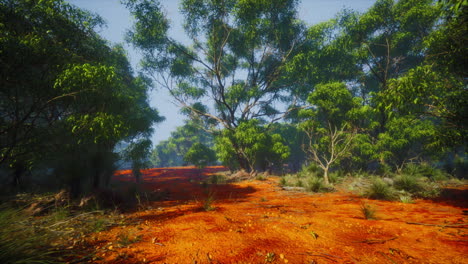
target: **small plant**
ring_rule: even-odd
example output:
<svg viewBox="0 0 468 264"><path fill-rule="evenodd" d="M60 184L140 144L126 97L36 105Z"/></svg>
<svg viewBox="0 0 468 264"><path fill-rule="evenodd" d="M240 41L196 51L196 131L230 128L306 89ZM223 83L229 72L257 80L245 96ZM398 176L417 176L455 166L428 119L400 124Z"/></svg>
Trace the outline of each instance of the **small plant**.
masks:
<svg viewBox="0 0 468 264"><path fill-rule="evenodd" d="M376 211L374 207L370 205L363 203L360 208L363 215L365 219L369 220L376 219L375 216L375 211Z"/></svg>
<svg viewBox="0 0 468 264"><path fill-rule="evenodd" d="M259 174L256 176L256 180L263 181L267 180L266 176L263 174Z"/></svg>
<svg viewBox="0 0 468 264"><path fill-rule="evenodd" d="M264 202L268 201L265 197L261 197L260 200L260 202Z"/></svg>
<svg viewBox="0 0 468 264"><path fill-rule="evenodd" d="M304 184L302 180L300 179L298 179L296 183L296 186L299 187L304 187Z"/></svg>
<svg viewBox="0 0 468 264"><path fill-rule="evenodd" d="M265 257L265 263L269 263L274 262L276 258L276 254L272 252L268 252Z"/></svg>
<svg viewBox="0 0 468 264"><path fill-rule="evenodd" d="M123 247L125 247L131 244L141 241L141 235L135 236L133 231L123 231L125 232L121 232L117 237L117 243Z"/></svg>
<svg viewBox="0 0 468 264"><path fill-rule="evenodd" d="M400 202L409 204L410 203L414 203L414 202L411 196L409 195L400 195Z"/></svg>
<svg viewBox="0 0 468 264"><path fill-rule="evenodd" d="M306 190L312 192L319 192L325 189L325 186L322 179L317 177L312 177L308 179L307 183Z"/></svg>
<svg viewBox="0 0 468 264"><path fill-rule="evenodd" d="M394 200L395 198L395 192L393 188L390 185L379 178L374 178L371 183L371 184L365 192L365 196L372 199L387 200Z"/></svg>
<svg viewBox="0 0 468 264"><path fill-rule="evenodd" d="M281 177L279 183L280 186L287 186L287 181L285 177Z"/></svg>
<svg viewBox="0 0 468 264"><path fill-rule="evenodd" d="M217 208L213 206L213 202L215 201L215 193L212 191L211 191L207 193L207 196L203 202L203 209L206 211L211 211L216 209Z"/></svg>

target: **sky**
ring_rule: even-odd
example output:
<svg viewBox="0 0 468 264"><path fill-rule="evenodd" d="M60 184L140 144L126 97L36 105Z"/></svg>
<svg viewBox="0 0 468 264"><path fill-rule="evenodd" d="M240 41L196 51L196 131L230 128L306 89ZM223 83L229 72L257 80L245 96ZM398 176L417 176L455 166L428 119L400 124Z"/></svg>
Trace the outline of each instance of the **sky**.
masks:
<svg viewBox="0 0 468 264"><path fill-rule="evenodd" d="M120 0L67 0L72 4L80 8L88 10L98 14L105 20L107 26L98 31L99 34L113 44L119 43L123 44L127 51L129 59L135 71L138 72L141 54L130 45L125 43L125 34L132 27L133 19L127 9L120 2ZM302 0L298 9L300 18L309 26L333 18L338 12L344 8L349 8L358 11L363 12L375 3L375 0ZM159 123L154 126L154 132L152 139L155 146L161 141L169 138L172 131L175 131L176 127L183 125L185 117L179 113L179 107L174 103L167 91L162 88L153 87L150 92L150 104L158 110L160 114L165 117L165 121ZM179 0L160 0L165 12L171 23L171 27L169 34L175 39L187 45L190 41L184 34L182 26L183 18L179 11Z"/></svg>

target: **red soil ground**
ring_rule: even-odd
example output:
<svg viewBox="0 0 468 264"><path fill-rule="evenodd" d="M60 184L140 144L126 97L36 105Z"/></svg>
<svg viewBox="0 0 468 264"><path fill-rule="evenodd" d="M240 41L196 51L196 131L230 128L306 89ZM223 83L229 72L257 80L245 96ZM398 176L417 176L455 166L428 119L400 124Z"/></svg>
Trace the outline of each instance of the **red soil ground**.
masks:
<svg viewBox="0 0 468 264"><path fill-rule="evenodd" d="M278 185L278 178L272 177L265 181L252 180L238 183L203 186L200 182L223 168L211 167L201 171L194 168L172 168L147 170L144 175L145 187L164 196L161 202L153 202L150 208L126 215L129 224L91 235L91 239L98 250L96 263L306 263L468 263L467 210L467 186L446 191L446 196L436 200L416 200L414 204L369 200L344 191L322 194L309 194L282 190ZM360 210L363 203L373 206L376 210L376 220L366 220ZM201 205L209 193L215 196L213 211L205 211ZM130 180L129 171L121 171L115 175L115 180ZM128 240L128 246L121 242Z"/></svg>

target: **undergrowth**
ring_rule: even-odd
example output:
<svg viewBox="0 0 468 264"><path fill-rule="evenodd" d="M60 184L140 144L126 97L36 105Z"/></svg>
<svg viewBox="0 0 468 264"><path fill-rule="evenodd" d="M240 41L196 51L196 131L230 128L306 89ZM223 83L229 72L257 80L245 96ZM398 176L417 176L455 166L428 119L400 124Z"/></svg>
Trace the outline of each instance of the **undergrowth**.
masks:
<svg viewBox="0 0 468 264"><path fill-rule="evenodd" d="M376 219L375 215L376 209L372 206L368 204L363 203L360 208L363 215L365 219L370 220L374 220Z"/></svg>
<svg viewBox="0 0 468 264"><path fill-rule="evenodd" d="M0 208L0 263L61 263L82 258L83 254L87 255L92 254L92 250L86 249L87 241L87 234L102 231L112 226L119 225L124 222L115 212L100 210L89 210L89 207L79 207L79 201L62 200L65 196L61 192L56 194L49 193L40 195L26 194L20 194L2 199L3 204Z"/></svg>

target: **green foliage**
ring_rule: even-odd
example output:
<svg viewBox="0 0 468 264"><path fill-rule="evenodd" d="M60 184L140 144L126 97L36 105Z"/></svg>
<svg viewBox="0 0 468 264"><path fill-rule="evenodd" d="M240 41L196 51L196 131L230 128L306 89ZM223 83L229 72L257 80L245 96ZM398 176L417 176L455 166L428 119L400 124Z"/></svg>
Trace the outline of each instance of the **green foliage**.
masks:
<svg viewBox="0 0 468 264"><path fill-rule="evenodd" d="M203 121L213 133L221 134L222 139L217 139L220 159L231 167L237 166L247 170L254 170L255 160L261 154L252 152L264 150L261 143L248 149L238 139L242 131L239 127L248 126L252 131L252 121L259 120L273 121L281 118L281 113L275 106L295 85L291 83L285 84L285 72L281 69L299 49L304 27L297 19L297 0L273 1L228 1L187 0L181 1L181 11L185 18L184 29L187 35L193 42L191 46L185 46L167 35L169 26L159 3L145 0L126 0L125 3L135 17L135 24L129 35L129 41L142 51L144 56L142 64L145 70L155 76L161 76L165 79L170 78L172 82L158 82L161 86L169 90L172 96L179 102L185 113L195 120ZM287 155L283 144L273 142L274 153L283 153L283 160ZM260 137L255 128L254 135L248 139ZM214 107L209 107L205 102L213 103ZM162 79L155 77L155 82Z"/></svg>
<svg viewBox="0 0 468 264"><path fill-rule="evenodd" d="M387 200L394 200L395 198L395 191L392 186L385 182L381 179L377 177L374 177L371 182L371 184L365 192L364 195L365 196L372 199Z"/></svg>
<svg viewBox="0 0 468 264"><path fill-rule="evenodd" d="M151 125L162 120L157 111L149 106L147 92L150 83L147 78L134 76L122 46L109 46L94 30L103 25L102 19L93 14L79 9L63 1L57 0L32 1L24 0L4 0L0 6L0 49L1 85L0 98L0 167L17 171L23 167L25 172L45 168L54 172L61 183L68 184L73 191L73 195L78 195L83 191L82 187L91 182L94 188L106 184L112 172L115 159L114 148L118 142L148 137L152 130ZM20 178L22 173L16 173L15 178ZM73 170L68 167L79 167Z"/></svg>
<svg viewBox="0 0 468 264"><path fill-rule="evenodd" d="M217 161L216 160L216 153L211 149L201 143L196 143L192 145L192 146L187 152L184 157L185 161L195 165L200 168L202 168L210 164L212 164Z"/></svg>
<svg viewBox="0 0 468 264"><path fill-rule="evenodd" d="M213 137L202 129L200 122L187 121L183 126L176 128L177 131L171 132L171 136L168 140L162 141L152 150L151 159L152 166L157 167L163 167L180 166L184 165L184 157L194 144L202 144L207 147L211 148L213 144ZM217 160L211 159L211 163ZM210 150L205 154L209 154Z"/></svg>
<svg viewBox="0 0 468 264"><path fill-rule="evenodd" d="M414 158L423 155L431 155L430 146L435 134L433 123L429 120L421 120L415 119L410 116L405 116L390 120L386 125L386 132L379 134L376 144L377 151L376 156L383 163L387 163L397 167Z"/></svg>
<svg viewBox="0 0 468 264"><path fill-rule="evenodd" d="M152 144L152 142L148 139L141 139L131 143L127 147L123 152L124 159L132 163L132 172L135 177L137 182L140 182L142 173L141 170L149 167L150 165L149 161L148 161Z"/></svg>
<svg viewBox="0 0 468 264"><path fill-rule="evenodd" d="M355 129L353 129L353 120L349 117L360 107L357 99L355 100L344 83L331 83L318 85L315 91L309 95L308 102L313 105L313 108L305 109L300 112L300 116L305 119L299 126L307 135L309 142L305 145L305 149L309 157L320 166L324 173L324 180L326 184L330 183L328 176L329 168L349 156L353 141L356 136Z"/></svg>
<svg viewBox="0 0 468 264"><path fill-rule="evenodd" d="M421 190L422 187L420 181L419 177L416 175L403 174L396 177L394 183L395 188L406 191L411 193L415 193Z"/></svg>
<svg viewBox="0 0 468 264"><path fill-rule="evenodd" d="M285 144L280 135L276 134L270 134L264 126L261 126L257 120L252 120L241 123L235 130L225 129L222 134L216 137L216 149L219 159L227 166L233 168L247 168L251 171L258 169L265 170L272 164L279 164L289 156L289 149Z"/></svg>
<svg viewBox="0 0 468 264"><path fill-rule="evenodd" d="M335 190L331 186L325 183L322 177L318 176L317 174L313 172L307 171L307 169L303 169L302 171L296 174L289 174L280 178L280 186L286 186L299 187L304 188L305 191L312 192L327 192Z"/></svg>
<svg viewBox="0 0 468 264"><path fill-rule="evenodd" d="M327 189L324 183L322 178L316 177L308 177L310 178L306 179L306 190L310 192L319 192L323 191Z"/></svg>
<svg viewBox="0 0 468 264"><path fill-rule="evenodd" d="M409 204L414 203L413 199L412 199L411 195L400 195L399 198L400 198L400 202Z"/></svg>

